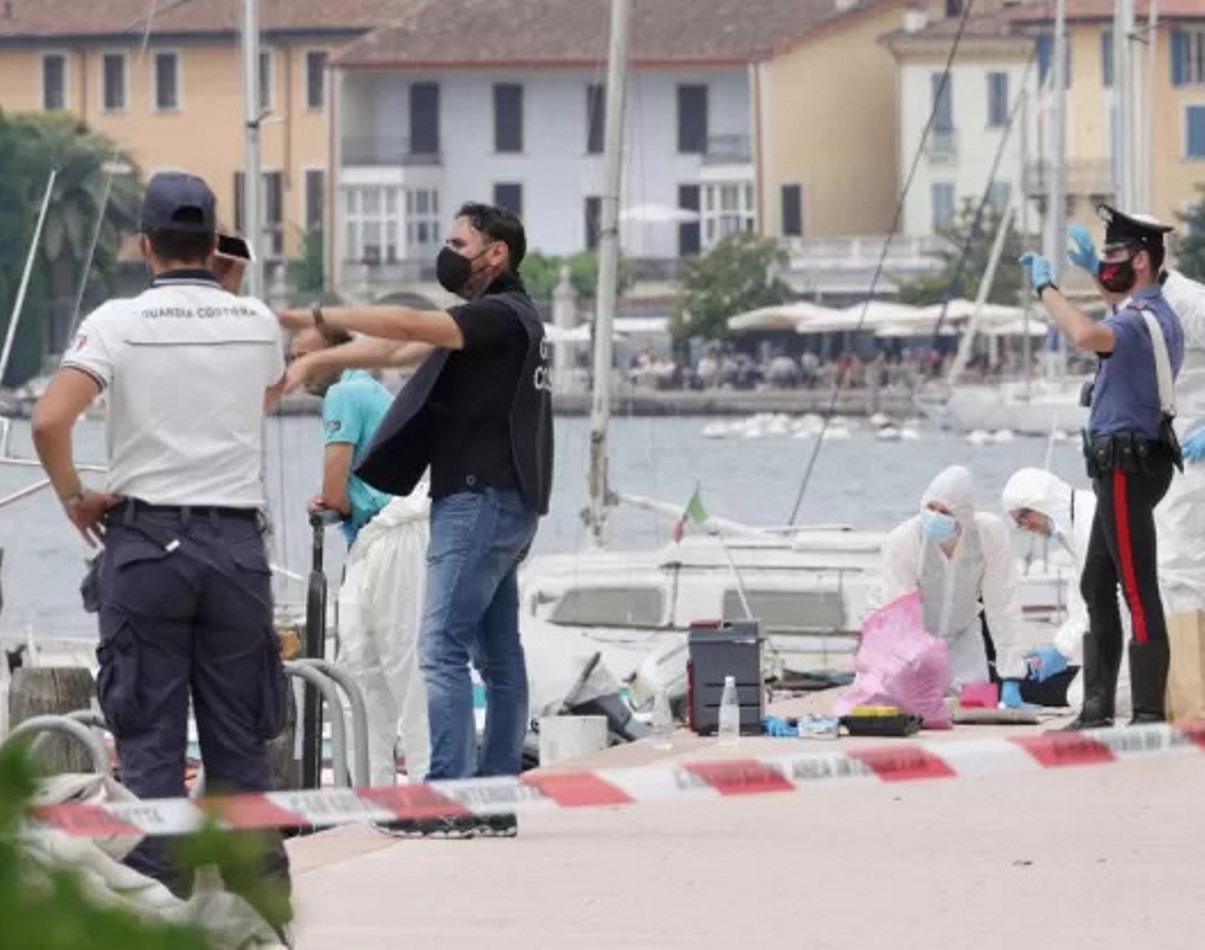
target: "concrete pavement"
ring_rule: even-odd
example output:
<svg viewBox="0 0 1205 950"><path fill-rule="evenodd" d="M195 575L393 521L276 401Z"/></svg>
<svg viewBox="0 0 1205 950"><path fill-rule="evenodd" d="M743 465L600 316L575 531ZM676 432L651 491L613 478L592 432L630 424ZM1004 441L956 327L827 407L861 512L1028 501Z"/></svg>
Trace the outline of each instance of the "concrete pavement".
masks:
<svg viewBox="0 0 1205 950"><path fill-rule="evenodd" d="M295 870L298 946L304 950L403 947L444 948L677 948L788 947L902 950L965 947L969 950L1026 950L1036 945L1097 950L1190 950L1205 946L1198 911L1205 893L1200 844L1205 838L1205 765L1205 756L995 776L885 785L817 785L796 794L658 803L619 809L562 811L523 817L517 840L398 841L357 825L289 842ZM763 754L820 746L822 741L751 739L731 751L685 735L673 752L660 753L645 742L610 750L579 765L634 765L660 758ZM921 737L938 742L998 735L1000 727L966 727ZM841 740L879 746L892 740Z"/></svg>

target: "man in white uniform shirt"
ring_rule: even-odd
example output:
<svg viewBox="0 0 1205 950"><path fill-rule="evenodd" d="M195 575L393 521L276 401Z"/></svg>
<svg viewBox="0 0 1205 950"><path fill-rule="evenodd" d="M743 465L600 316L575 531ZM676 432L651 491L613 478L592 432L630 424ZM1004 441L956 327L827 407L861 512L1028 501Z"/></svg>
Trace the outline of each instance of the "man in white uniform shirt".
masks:
<svg viewBox="0 0 1205 950"><path fill-rule="evenodd" d="M135 298L109 300L88 316L34 413L33 432L38 454L68 517L90 543L105 541L94 585L99 627L97 698L115 736L122 782L141 798L183 797L190 697L209 791L262 792L274 787L265 742L281 731L288 695L274 630L269 567L263 540L262 429L265 408L276 399L284 367L282 338L276 319L264 304L225 289L214 268L236 289L242 270L215 256L215 198L205 182L188 174L164 173L150 180L141 212L141 249L153 275L152 287ZM108 478L105 492L86 489L73 463L72 430L79 415L103 389L108 392ZM159 879L181 897L191 891L191 879L171 864L162 838L147 838L126 858L130 867ZM287 858L277 836L264 871L288 883Z"/></svg>

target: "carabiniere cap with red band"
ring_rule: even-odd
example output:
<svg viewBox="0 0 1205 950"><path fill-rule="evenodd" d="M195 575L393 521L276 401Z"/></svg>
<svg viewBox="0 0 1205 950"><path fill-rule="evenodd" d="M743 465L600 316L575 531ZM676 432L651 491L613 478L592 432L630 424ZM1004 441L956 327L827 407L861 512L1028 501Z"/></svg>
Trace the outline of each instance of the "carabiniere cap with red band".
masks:
<svg viewBox="0 0 1205 950"><path fill-rule="evenodd" d="M1128 215L1104 204L1099 204L1097 208L1098 215L1106 224L1105 242L1102 249L1105 253L1121 247L1137 245L1148 250L1162 250L1164 246L1164 235L1173 231L1174 228L1163 224L1153 217L1145 214Z"/></svg>

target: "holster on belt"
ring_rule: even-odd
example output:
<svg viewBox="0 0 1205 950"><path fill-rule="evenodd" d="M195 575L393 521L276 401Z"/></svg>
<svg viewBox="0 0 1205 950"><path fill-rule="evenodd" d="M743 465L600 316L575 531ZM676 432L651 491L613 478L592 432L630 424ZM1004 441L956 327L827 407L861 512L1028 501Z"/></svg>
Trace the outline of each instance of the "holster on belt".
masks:
<svg viewBox="0 0 1205 950"><path fill-rule="evenodd" d="M1150 439L1144 436L1131 433L1121 433L1104 436L1093 436L1085 430L1081 433L1088 476L1096 480L1115 470L1128 474L1152 474L1151 460L1166 452L1178 465L1182 465L1179 444L1169 426L1171 441L1162 433L1160 439Z"/></svg>

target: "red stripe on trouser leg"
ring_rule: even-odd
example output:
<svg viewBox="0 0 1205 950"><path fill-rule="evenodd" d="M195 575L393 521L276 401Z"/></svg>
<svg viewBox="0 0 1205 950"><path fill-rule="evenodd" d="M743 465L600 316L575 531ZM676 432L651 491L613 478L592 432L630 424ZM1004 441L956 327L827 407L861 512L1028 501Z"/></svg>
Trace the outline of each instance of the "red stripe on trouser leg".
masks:
<svg viewBox="0 0 1205 950"><path fill-rule="evenodd" d="M1116 530L1116 542L1123 583L1132 618L1134 638L1138 643L1146 643L1149 638L1144 607L1136 579L1127 495L1127 481L1125 473L1118 469L1113 470L1113 502Z"/></svg>

